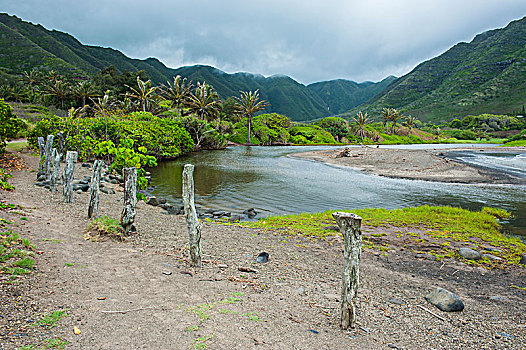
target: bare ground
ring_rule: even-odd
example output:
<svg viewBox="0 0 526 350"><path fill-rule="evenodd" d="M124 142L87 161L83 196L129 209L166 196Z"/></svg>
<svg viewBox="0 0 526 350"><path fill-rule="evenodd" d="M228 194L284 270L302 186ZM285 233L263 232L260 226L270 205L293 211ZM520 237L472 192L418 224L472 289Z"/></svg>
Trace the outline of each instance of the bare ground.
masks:
<svg viewBox="0 0 526 350"><path fill-rule="evenodd" d="M186 250L187 234L184 217L165 215L160 208L139 203L136 225L138 234L124 242L110 240L95 242L83 238L89 221L86 216L88 193L75 194L75 204L63 204L59 195L52 199L48 190L34 186L36 159L25 155L27 169L14 173L15 192L0 194L4 201L21 205L21 213L0 211L2 217L16 222L9 227L34 242L39 252L35 272L13 284L0 283L0 349L16 349L23 345L40 345L47 339L59 338L69 342L65 349L288 349L523 349L526 342L526 292L510 285L525 287L526 270L522 267L490 271L469 266L454 260L442 262L416 259L410 247L392 246L387 257L368 249L362 254L359 299L359 327L348 332L338 329L340 280L343 258L341 240L336 236L326 241L312 241L297 237L284 237L277 233L256 231L234 226L204 223L203 236L204 266L199 269L189 269ZM467 305L463 312L445 313L426 303L423 296L436 287L442 287L456 293ZM122 192L112 195L101 193L101 214L119 218ZM49 330L34 324L42 314L66 308L68 314ZM265 264L257 264L253 261L260 251L269 252L270 260ZM252 267L257 273L239 272L238 267ZM86 168L77 167L77 176L88 173ZM77 335L72 332L75 326L82 332Z"/></svg>

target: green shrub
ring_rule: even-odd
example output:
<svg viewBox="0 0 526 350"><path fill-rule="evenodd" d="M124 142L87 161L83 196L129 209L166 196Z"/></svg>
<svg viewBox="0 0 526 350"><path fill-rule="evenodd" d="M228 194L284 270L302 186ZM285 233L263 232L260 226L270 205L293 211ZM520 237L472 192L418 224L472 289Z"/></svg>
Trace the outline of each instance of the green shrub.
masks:
<svg viewBox="0 0 526 350"><path fill-rule="evenodd" d="M6 147L7 143L7 139L11 138L15 138L27 129L27 124L22 120L18 118L13 114L12 107L2 99L0 99L0 155L4 154Z"/></svg>
<svg viewBox="0 0 526 350"><path fill-rule="evenodd" d="M343 118L339 117L327 117L315 123L317 125L328 132L338 141L347 136L349 132L349 129L347 123Z"/></svg>
<svg viewBox="0 0 526 350"><path fill-rule="evenodd" d="M336 143L334 137L328 132L324 130L320 127L316 125L297 125L299 126L294 126L289 129L289 132L292 137L297 136L302 136L307 142L304 144L332 144Z"/></svg>

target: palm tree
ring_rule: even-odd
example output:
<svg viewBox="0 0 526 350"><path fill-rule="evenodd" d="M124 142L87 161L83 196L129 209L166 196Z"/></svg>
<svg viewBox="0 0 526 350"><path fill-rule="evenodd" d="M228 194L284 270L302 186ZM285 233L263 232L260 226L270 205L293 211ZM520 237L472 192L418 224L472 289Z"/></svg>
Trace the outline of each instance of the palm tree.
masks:
<svg viewBox="0 0 526 350"><path fill-rule="evenodd" d="M405 119L405 123L408 129L408 136L410 140L412 130L414 126L415 125L417 120L416 118L411 116L412 115L408 115Z"/></svg>
<svg viewBox="0 0 526 350"><path fill-rule="evenodd" d="M396 130L396 125L398 120L404 118L404 116L400 114L400 113L398 110L393 108L392 110L391 108L391 119L392 123L391 134L394 134Z"/></svg>
<svg viewBox="0 0 526 350"><path fill-rule="evenodd" d="M69 97L70 93L70 89L68 85L64 81L60 80L52 80L45 88L45 94L49 96L53 97L59 100L60 101L60 105L63 110L64 107L64 101Z"/></svg>
<svg viewBox="0 0 526 350"><path fill-rule="evenodd" d="M359 134L361 138L362 143L364 139L364 133L365 135L364 129L365 127L370 121L367 113L364 114L363 115L361 111L352 119L355 121L359 128Z"/></svg>
<svg viewBox="0 0 526 350"><path fill-rule="evenodd" d="M259 94L257 89L255 92L249 92L241 91L241 96L236 98L238 103L237 107L241 114L245 117L247 117L248 127L248 144L252 143L251 142L251 131L252 119L253 115L257 112L265 109L270 104L265 100L259 100Z"/></svg>
<svg viewBox="0 0 526 350"><path fill-rule="evenodd" d="M125 84L131 91L128 95L131 99L135 99L138 100L140 106L143 112L146 112L147 108L146 108L149 103L155 102L156 98L157 98L156 93L157 88L152 86L151 80L143 81L137 75L137 89Z"/></svg>
<svg viewBox="0 0 526 350"><path fill-rule="evenodd" d="M22 79L24 80L29 87L31 92L31 101L35 100L34 99L34 95L35 89L38 84L41 81L40 76L36 70L32 70L29 72L25 71L24 70Z"/></svg>
<svg viewBox="0 0 526 350"><path fill-rule="evenodd" d="M442 133L440 127L437 127L433 132L435 136L437 141L438 141L441 134Z"/></svg>
<svg viewBox="0 0 526 350"><path fill-rule="evenodd" d="M384 125L385 125L387 129L387 133L389 133L389 122L391 121L392 117L392 109L390 108L383 108L382 113L381 111L382 116L384 119Z"/></svg>
<svg viewBox="0 0 526 350"><path fill-rule="evenodd" d="M96 101L92 99L91 99L94 105L94 109L105 119L105 139L107 142L108 138L108 122L107 111L112 108L114 104L111 98L110 94L110 90L107 90L102 99L99 96Z"/></svg>
<svg viewBox="0 0 526 350"><path fill-rule="evenodd" d="M187 105L191 113L196 114L200 119L205 120L205 119L210 120L214 119L217 116L220 105L219 97L217 93L212 86L205 83L207 82L199 83L199 82L193 94L188 99Z"/></svg>
<svg viewBox="0 0 526 350"><path fill-rule="evenodd" d="M18 84L14 84L11 88L10 96L11 94L11 96L15 101L20 103L22 100L26 95L26 91L23 86L22 86Z"/></svg>
<svg viewBox="0 0 526 350"><path fill-rule="evenodd" d="M167 100L171 102L171 107L176 109L179 115L182 116L181 110L183 105L187 102L192 94L191 89L192 91L193 86L192 82L186 83L187 79L178 75L173 79L173 83L167 81L167 86L163 86L162 94Z"/></svg>
<svg viewBox="0 0 526 350"><path fill-rule="evenodd" d="M86 107L86 100L89 98L94 97L96 96L96 92L94 84L90 81L86 80L84 81L78 82L78 84L73 87L73 95L77 98L81 99L82 101L82 107Z"/></svg>

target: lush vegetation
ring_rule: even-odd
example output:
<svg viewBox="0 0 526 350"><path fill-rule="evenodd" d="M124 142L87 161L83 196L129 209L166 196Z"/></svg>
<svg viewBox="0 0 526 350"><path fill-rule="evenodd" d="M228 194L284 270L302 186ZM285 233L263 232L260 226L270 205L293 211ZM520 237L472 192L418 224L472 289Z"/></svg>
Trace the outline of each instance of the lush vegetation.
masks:
<svg viewBox="0 0 526 350"><path fill-rule="evenodd" d="M11 106L2 99L0 97L0 156L4 154L6 149L7 140L11 138L15 138L26 130L27 130L27 124L23 120L16 117L13 113Z"/></svg>
<svg viewBox="0 0 526 350"><path fill-rule="evenodd" d="M455 257L461 259L457 252L459 246L470 246L497 256L503 260L491 260L487 258L482 259L479 263L496 266L510 264L516 264L520 259L521 255L526 253L526 245L517 238L506 236L499 231L498 219L506 219L511 215L503 210L491 208L484 208L480 211L471 211L459 208L447 207L423 206L390 210L380 208L351 210L363 218L364 244L366 248L384 251L389 250L388 246L375 244L375 236L387 236L387 233L371 235L367 233L373 229L378 229L388 231L393 235L407 242L415 251L419 251L419 247L433 246L433 250L425 250L440 259L447 257ZM245 226L270 230L277 232L283 235L300 235L315 239L323 239L340 233L334 229L335 222L332 216L333 210L321 213L305 213L301 214L270 217L254 222L243 222ZM488 251L491 247L501 250Z"/></svg>
<svg viewBox="0 0 526 350"><path fill-rule="evenodd" d="M353 110L353 114L360 110L377 115L386 106L396 106L405 112L413 115L422 120L439 122L470 114L492 113L496 114L523 115L526 100L524 59L526 43L526 17L520 20L514 21L504 28L490 31L478 35L469 43L459 43L441 55L419 65L412 71L399 79L369 102Z"/></svg>

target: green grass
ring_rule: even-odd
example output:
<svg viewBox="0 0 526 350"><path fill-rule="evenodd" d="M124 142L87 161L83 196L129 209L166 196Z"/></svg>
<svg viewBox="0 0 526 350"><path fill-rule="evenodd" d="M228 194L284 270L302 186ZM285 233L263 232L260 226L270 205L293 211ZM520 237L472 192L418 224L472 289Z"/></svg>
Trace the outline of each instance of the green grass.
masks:
<svg viewBox="0 0 526 350"><path fill-rule="evenodd" d="M0 273L7 274L13 276L19 276L27 274L33 270L35 262L32 258L28 257L33 255L32 251L36 248L31 244L29 240L20 238L20 237L16 232L8 231L6 232L0 232Z"/></svg>
<svg viewBox="0 0 526 350"><path fill-rule="evenodd" d="M505 147L518 147L516 146L526 147L526 140L517 140L515 141L511 141L503 144L502 146Z"/></svg>
<svg viewBox="0 0 526 350"><path fill-rule="evenodd" d="M498 219L505 219L510 217L509 213L501 209L489 208L484 208L480 211L472 211L446 206L422 206L416 207L389 210L380 208L351 210L363 218L362 225L365 230L376 228L400 228L407 230L414 228L425 232L418 238L412 238L420 243L428 242L443 242L441 250L434 253L440 256L456 256L454 249L450 247L450 242L456 242L461 244L468 243L473 246L483 247L489 245L501 249L502 253L494 253L510 264L516 264L520 259L521 255L526 253L526 245L517 238L506 236L499 231ZM268 230L285 235L300 235L312 239L322 239L340 233L330 228L336 224L332 216L333 210L321 213L305 213L294 215L277 216L265 218L255 222L243 222L243 226ZM364 247L387 252L389 246L383 245L376 245L366 236L363 243Z"/></svg>
<svg viewBox="0 0 526 350"><path fill-rule="evenodd" d="M41 319L38 322L38 324L45 327L49 329L55 327L58 322L64 317L68 317L66 310L56 310L46 315L43 315Z"/></svg>
<svg viewBox="0 0 526 350"><path fill-rule="evenodd" d="M28 148L28 142L26 141L22 141L18 142L12 142L7 144L6 149L7 151L14 152L18 152Z"/></svg>
<svg viewBox="0 0 526 350"><path fill-rule="evenodd" d="M94 220L89 223L88 227L88 231L95 234L100 236L104 235L119 239L122 238L122 235L124 232L118 220L111 218L107 216L103 216Z"/></svg>

